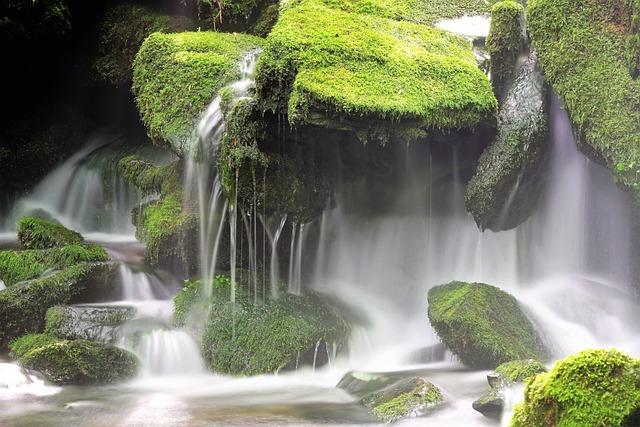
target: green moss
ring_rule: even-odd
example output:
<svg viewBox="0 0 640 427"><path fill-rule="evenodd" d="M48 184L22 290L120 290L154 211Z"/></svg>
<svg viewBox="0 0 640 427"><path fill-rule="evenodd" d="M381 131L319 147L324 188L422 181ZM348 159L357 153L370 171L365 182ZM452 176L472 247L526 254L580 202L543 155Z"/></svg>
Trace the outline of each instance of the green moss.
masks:
<svg viewBox="0 0 640 427"><path fill-rule="evenodd" d="M98 245L92 244L85 245L75 244L58 248L39 250L7 251L0 251L0 279L4 281L5 285L10 286L21 281L28 280L41 276L48 269L59 270L81 262L93 262L106 261L110 258L104 249Z"/></svg>
<svg viewBox="0 0 640 427"><path fill-rule="evenodd" d="M471 213L480 228L498 231L513 228L525 221L534 211L543 186L545 174L544 168L548 152L548 114L547 89L543 77L537 68L535 57L532 53L519 68L515 79L509 87L502 103L499 118L497 137L481 155L475 173L467 185L465 195L465 204L467 211Z"/></svg>
<svg viewBox="0 0 640 427"><path fill-rule="evenodd" d="M154 33L145 40L134 61L133 89L140 114L151 138L168 142L174 151L181 155L187 147L193 136L194 125L206 107L224 85L240 77L238 64L244 53L261 45L261 39L247 35L206 32L188 32L172 34Z"/></svg>
<svg viewBox="0 0 640 427"><path fill-rule="evenodd" d="M541 373L547 372L547 368L539 361L532 359L526 359L522 360L516 360L504 363L496 368L496 372L506 379L511 382L522 382L527 379Z"/></svg>
<svg viewBox="0 0 640 427"><path fill-rule="evenodd" d="M381 391L373 393L363 398L363 402L371 411L373 415L385 422L393 422L406 417L423 415L427 409L443 401L443 397L439 389L429 382L421 378L418 377L401 380L395 383Z"/></svg>
<svg viewBox="0 0 640 427"><path fill-rule="evenodd" d="M27 216L20 219L18 223L18 238L22 245L26 249L45 249L69 245L80 244L85 241L80 234L74 231L68 229L59 223L40 218Z"/></svg>
<svg viewBox="0 0 640 427"><path fill-rule="evenodd" d="M497 2L491 9L491 21L490 30L486 40L486 46L491 58L490 69L493 84L496 94L501 97L507 83L513 76L515 65L518 55L522 49L522 43L523 33L521 23L521 17L523 13L523 8L521 4L511 0Z"/></svg>
<svg viewBox="0 0 640 427"><path fill-rule="evenodd" d="M200 303L205 304L202 286L202 281L198 280L186 280L181 290L175 296L173 300L173 322L175 326L180 327L187 326L188 321L192 312L197 308ZM212 293L216 298L225 300L229 298L228 290L230 286L230 280L229 276L223 275L216 275L212 285Z"/></svg>
<svg viewBox="0 0 640 427"><path fill-rule="evenodd" d="M202 353L209 367L213 372L236 375L254 375L275 372L286 367L295 367L297 362L310 364L316 346L320 342L341 344L346 337L349 329L346 322L335 308L323 301L318 295L310 293L303 296L285 294L274 300L269 300L263 305L253 305L241 289L237 289L235 307L229 301L229 281L226 285L217 287L213 295L210 315L202 339Z"/></svg>
<svg viewBox="0 0 640 427"><path fill-rule="evenodd" d="M114 273L114 264L108 263L80 263L48 276L19 283L0 292L0 318L3 322L0 332L0 349L5 349L9 342L18 337L27 333L42 331L44 327L46 310L52 306L74 302L85 302L98 294L104 296L111 281L109 276Z"/></svg>
<svg viewBox="0 0 640 427"><path fill-rule="evenodd" d="M471 129L485 122L492 123L495 117L496 102L485 76L478 68L468 40L426 26L367 15L347 12L329 7L319 0L303 0L282 11L278 22L267 38L267 45L258 62L256 85L262 109L287 114L291 125L310 123L341 129L355 129L363 140L388 138L385 134L394 133L393 122L402 122L408 128Z"/></svg>
<svg viewBox="0 0 640 427"><path fill-rule="evenodd" d="M196 24L186 17L175 17L158 13L152 9L144 6L129 4L120 4L110 8L106 13L99 29L99 43L98 54L93 63L94 73L98 79L109 82L115 85L121 85L131 81L133 60L144 39L150 34L156 32L163 32L167 33L183 31L195 28Z"/></svg>
<svg viewBox="0 0 640 427"><path fill-rule="evenodd" d="M12 355L18 359L21 365L27 368L36 370L44 374L48 380L56 384L103 384L121 381L131 378L136 374L138 367L138 360L132 353L116 347L85 340L64 340L56 339L41 334L25 335L11 345Z"/></svg>
<svg viewBox="0 0 640 427"><path fill-rule="evenodd" d="M428 295L428 317L435 330L446 346L466 365L478 368L494 368L502 363L514 360L531 358L543 360L547 359L547 353L531 323L523 313L514 297L495 287L486 284L476 283L453 282L430 289Z"/></svg>
<svg viewBox="0 0 640 427"><path fill-rule="evenodd" d="M547 79L558 94L564 101L571 120L579 136L582 149L603 159L609 167L617 181L628 188L638 201L640 192L640 82L633 79L629 71L629 52L627 40L632 30L632 21L638 10L629 8L630 3L612 0L575 2L570 0L533 0L528 3L527 14L528 28L532 43L538 54L539 61Z"/></svg>
<svg viewBox="0 0 640 427"><path fill-rule="evenodd" d="M127 182L135 186L145 196L164 193L174 192L179 184L177 181L175 164L157 165L135 154L123 157L119 161L117 167L121 177Z"/></svg>
<svg viewBox="0 0 640 427"><path fill-rule="evenodd" d="M550 372L538 375L527 382L524 402L517 406L510 426L517 427L551 425L561 427L588 426L619 426L640 408L640 362L616 350L586 350L558 362Z"/></svg>

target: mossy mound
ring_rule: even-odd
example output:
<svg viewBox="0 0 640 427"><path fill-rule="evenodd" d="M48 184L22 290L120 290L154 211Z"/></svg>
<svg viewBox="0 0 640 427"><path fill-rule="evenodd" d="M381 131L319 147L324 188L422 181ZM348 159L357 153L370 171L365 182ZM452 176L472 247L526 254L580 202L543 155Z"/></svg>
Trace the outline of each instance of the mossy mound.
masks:
<svg viewBox="0 0 640 427"><path fill-rule="evenodd" d="M119 327L126 321L133 319L136 313L134 307L104 306L65 306L50 307L46 313L46 319L45 332L54 337L64 339L82 339L107 343L115 343L118 338Z"/></svg>
<svg viewBox="0 0 640 427"><path fill-rule="evenodd" d="M569 0L530 0L527 9L527 22L532 44L538 53L539 61L547 79L563 101L578 135L580 148L606 163L619 183L630 189L637 201L640 197L640 82L634 79L631 63L637 63L637 51L629 41L634 39L633 24L637 19L640 8L634 6L635 2L622 2L614 0L576 2Z"/></svg>
<svg viewBox="0 0 640 427"><path fill-rule="evenodd" d="M134 354L119 348L86 340L60 340L44 334L31 334L22 337L11 344L11 355L18 359L21 365L28 369L33 369L43 373L48 380L55 384L76 384L87 385L112 383L122 381L132 377L136 374L138 367L138 360Z"/></svg>
<svg viewBox="0 0 640 427"><path fill-rule="evenodd" d="M281 10L278 22L269 35L266 46L259 60L256 75L256 88L261 109L287 114L291 125L311 124L355 131L362 140L376 139L384 142L392 134L409 141L424 135L424 129L473 129L482 123L490 126L495 120L497 104L485 75L478 69L469 41L451 34L422 25L365 14L354 13L327 6L322 0L301 0Z"/></svg>
<svg viewBox="0 0 640 427"><path fill-rule="evenodd" d="M541 373L547 372L546 366L540 362L534 359L526 359L522 360L516 360L504 363L499 366L495 369L496 373L503 377L505 379L510 382L522 382L529 378Z"/></svg>
<svg viewBox="0 0 640 427"><path fill-rule="evenodd" d="M616 350L586 350L558 362L550 372L538 375L529 381L526 386L524 402L516 406L514 415L511 422L511 427L538 426L554 425L559 427L574 426L609 426L636 425L637 420L631 421L640 407L640 362Z"/></svg>
<svg viewBox="0 0 640 427"><path fill-rule="evenodd" d="M171 34L153 33L143 43L134 61L133 83L132 87L142 119L152 139L168 142L175 153L182 154L188 146L193 137L194 126L206 107L225 84L240 77L240 71L238 64L246 52L259 47L262 43L262 39L247 35L210 32L186 32Z"/></svg>
<svg viewBox="0 0 640 427"><path fill-rule="evenodd" d="M451 283L434 287L428 292L428 316L431 324L445 345L466 365L476 368L494 368L502 363L514 360L532 358L542 360L547 358L547 352L532 324L524 314L515 298L502 290L486 284L478 283L450 282Z"/></svg>
<svg viewBox="0 0 640 427"><path fill-rule="evenodd" d="M197 25L188 18L180 16L175 17L159 13L150 8L144 6L131 4L120 4L112 7L106 12L99 29L99 40L98 55L93 62L93 68L95 76L98 80L109 82L117 86L125 84L131 81L133 60L144 39L150 34L156 32L170 33L194 29Z"/></svg>
<svg viewBox="0 0 640 427"><path fill-rule="evenodd" d="M84 242L83 237L78 233L65 227L59 223L36 217L31 217L27 216L20 219L18 223L18 238L22 245L26 249L46 249L70 245L81 244Z"/></svg>
<svg viewBox="0 0 640 427"><path fill-rule="evenodd" d="M218 278L215 282L212 294L211 309L202 339L201 347L206 363L213 372L224 374L241 375L253 375L276 372L282 369L293 369L300 365L322 364L327 362L326 346L334 343L339 346L345 341L349 330L348 324L336 309L314 293L309 293L302 296L283 294L277 299L268 300L263 304L255 305L239 286L236 290L236 305L229 303L230 291L230 280ZM184 311L195 292L191 289L187 291L191 297L175 303L180 308L177 315ZM176 302L181 298L179 293ZM191 284L192 287L200 284Z"/></svg>
<svg viewBox="0 0 640 427"><path fill-rule="evenodd" d="M414 377L400 380L388 386L381 391L367 395L362 400L364 404L371 412L376 417L385 422L393 422L403 418L420 416L425 414L427 410L440 403L444 400L442 395L439 389L428 381L419 377Z"/></svg>
<svg viewBox="0 0 640 427"><path fill-rule="evenodd" d="M508 89L500 110L497 137L481 155L476 171L466 187L465 204L467 211L471 213L480 228L497 231L511 229L525 221L533 212L539 198L544 182L544 170L549 149L548 139L549 135L547 91L544 79L538 70L534 52L527 59L519 68L515 79Z"/></svg>
<svg viewBox="0 0 640 427"><path fill-rule="evenodd" d="M8 251L0 251L0 279L4 282L6 286L11 286L19 282L36 278L42 275L48 270L61 270L70 266L83 262L96 262L107 261L109 258L107 253L101 246L92 244L80 245L80 243L57 248L38 250Z"/></svg>
<svg viewBox="0 0 640 427"><path fill-rule="evenodd" d="M4 349L10 341L27 333L42 331L45 325L45 314L47 309L52 306L70 303L95 301L110 294L113 277L117 271L116 264L107 262L105 263L79 263L54 274L16 284L0 292L0 320L2 324L0 331L0 349Z"/></svg>
<svg viewBox="0 0 640 427"><path fill-rule="evenodd" d="M517 58L523 47L523 40L522 17L524 10L521 3L510 0L497 2L491 9L491 21L490 30L486 40L486 46L490 56L490 68L492 83L497 96L501 98L507 82L512 78Z"/></svg>

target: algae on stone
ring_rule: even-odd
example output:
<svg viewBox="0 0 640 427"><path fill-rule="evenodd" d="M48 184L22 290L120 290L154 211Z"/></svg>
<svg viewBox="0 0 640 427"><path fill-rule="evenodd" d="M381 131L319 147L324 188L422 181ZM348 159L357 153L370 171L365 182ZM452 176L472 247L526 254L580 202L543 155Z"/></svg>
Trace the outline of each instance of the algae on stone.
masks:
<svg viewBox="0 0 640 427"><path fill-rule="evenodd" d="M511 423L511 427L520 427L553 425L558 427L581 426L609 426L636 425L637 419L631 421L640 407L640 361L616 350L586 350L558 361L550 372L537 375L527 382L524 402L517 405Z"/></svg>
<svg viewBox="0 0 640 427"><path fill-rule="evenodd" d="M362 401L375 417L387 423L397 421L403 418L422 416L427 410L443 401L444 399L439 389L431 383L423 378L419 377L401 379L386 387L380 391L372 393L364 397Z"/></svg>
<svg viewBox="0 0 640 427"><path fill-rule="evenodd" d="M532 324L522 311L516 299L507 293L495 287L485 284L477 283L452 282L429 289L428 297L428 316L431 324L445 345L466 365L476 368L494 368L502 363L514 360L531 358L545 360L548 356L547 351Z"/></svg>

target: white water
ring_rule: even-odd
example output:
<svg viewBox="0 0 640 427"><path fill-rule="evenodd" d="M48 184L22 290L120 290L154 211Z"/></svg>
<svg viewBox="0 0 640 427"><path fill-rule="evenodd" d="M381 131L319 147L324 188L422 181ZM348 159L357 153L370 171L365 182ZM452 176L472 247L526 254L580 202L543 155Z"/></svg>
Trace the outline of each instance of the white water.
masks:
<svg viewBox="0 0 640 427"><path fill-rule="evenodd" d="M46 396L54 394L60 391L60 387L47 386L43 380L22 369L19 365L12 363L0 363L0 401L14 399L18 397L26 395L41 396Z"/></svg>

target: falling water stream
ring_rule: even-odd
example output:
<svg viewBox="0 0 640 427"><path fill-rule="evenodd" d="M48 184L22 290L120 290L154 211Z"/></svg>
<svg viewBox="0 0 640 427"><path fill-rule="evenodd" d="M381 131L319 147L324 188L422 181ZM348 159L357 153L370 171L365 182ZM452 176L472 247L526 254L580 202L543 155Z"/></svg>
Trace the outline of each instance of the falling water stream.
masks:
<svg viewBox="0 0 640 427"><path fill-rule="evenodd" d="M121 210L129 212L136 200L128 197L113 213L110 229L87 224L73 213L81 211L86 202L57 194L75 186L72 177L83 172L83 160L95 147L78 153L42 182L30 198L19 203L21 214L34 207L44 208L84 232L99 231L112 233L95 236L118 262L122 288L120 299L107 304L135 307L136 315L130 325L134 335L122 337L118 344L137 353L144 367L139 377L128 383L101 387L51 387L10 363L0 363L0 425L105 426L311 425L375 423L353 397L334 386L348 369L415 372L428 378L443 390L447 404L424 419L406 419L400 425L498 425L471 409L471 403L486 387L486 372L466 370L448 354L432 360L410 357L439 343L426 318L426 293L430 287L453 280L486 282L507 290L519 299L557 358L589 346L614 346L640 356L640 327L635 300L630 297L631 272L630 237L631 207L604 168L586 159L576 148L567 116L557 99L552 104L552 151L548 189L533 216L513 231L481 233L463 207L464 184L455 147L435 160L429 144L396 147L394 154L404 169L391 184L396 188L394 199L384 199L373 209L364 199L375 191L367 182L344 183L336 192L336 203L312 224L297 224L284 216L264 217L255 212L241 212L235 202L224 199L213 165L224 124L218 97L203 116L185 176L186 187L200 214L201 276L206 283L213 280L224 224L230 224L232 275L237 245L246 243L249 254L257 251L256 223L263 223L271 250L269 264L270 289L274 295L282 278L278 248L283 231L290 227L288 291L299 294L306 286L331 295L359 313L361 321L354 326L348 354L331 354L329 365L248 378L230 378L206 372L195 337L185 330L171 328L171 298L179 286L170 279L149 270L134 249L134 239L113 239L113 235L131 235L131 228L118 218ZM232 86L237 97L247 96L257 53L251 53L243 67L243 78ZM256 256L250 257L254 295L258 299ZM306 235L315 227L318 234L317 245L306 244ZM244 237L236 243L237 226L244 227ZM514 392L507 401L515 402L522 393ZM435 184L435 164L441 168ZM92 187L95 178L82 181Z"/></svg>

